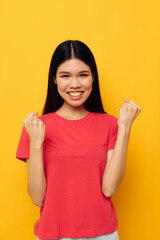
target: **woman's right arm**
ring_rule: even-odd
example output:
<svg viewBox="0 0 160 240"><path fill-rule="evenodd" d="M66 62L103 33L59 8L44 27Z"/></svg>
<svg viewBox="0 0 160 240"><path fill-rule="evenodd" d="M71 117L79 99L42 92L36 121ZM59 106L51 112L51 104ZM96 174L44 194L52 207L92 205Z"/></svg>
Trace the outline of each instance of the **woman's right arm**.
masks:
<svg viewBox="0 0 160 240"><path fill-rule="evenodd" d="M45 200L46 186L46 179L44 171L43 160L43 145L39 146L35 146L31 144L30 145L30 158L26 159L27 163L28 181L28 193L33 203L34 204L39 207L43 206L44 198Z"/></svg>
<svg viewBox="0 0 160 240"><path fill-rule="evenodd" d="M39 113L35 112L37 113L31 113L24 119L23 123L28 134L30 139L30 157L26 159L27 164L28 180L28 189L29 197L30 195L32 201L35 205L40 207L43 206L44 198L45 200L46 188L46 180L43 163L43 143L45 136L45 126L44 122L40 119L39 119L37 115Z"/></svg>

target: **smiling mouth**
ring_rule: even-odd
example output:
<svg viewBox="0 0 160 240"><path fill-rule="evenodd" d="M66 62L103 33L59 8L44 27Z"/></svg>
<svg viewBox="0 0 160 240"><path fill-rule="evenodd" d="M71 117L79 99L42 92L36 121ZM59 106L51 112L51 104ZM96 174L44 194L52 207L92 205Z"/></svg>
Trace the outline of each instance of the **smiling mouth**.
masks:
<svg viewBox="0 0 160 240"><path fill-rule="evenodd" d="M79 91L75 92L66 92L70 95L73 96L79 96L85 91Z"/></svg>

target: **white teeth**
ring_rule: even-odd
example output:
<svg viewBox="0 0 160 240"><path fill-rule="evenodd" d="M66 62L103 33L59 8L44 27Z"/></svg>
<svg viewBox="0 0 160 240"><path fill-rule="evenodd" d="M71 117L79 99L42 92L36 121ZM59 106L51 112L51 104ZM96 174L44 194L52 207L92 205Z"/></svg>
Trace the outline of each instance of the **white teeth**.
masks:
<svg viewBox="0 0 160 240"><path fill-rule="evenodd" d="M82 94L82 92L69 92L70 95L74 96L78 96Z"/></svg>

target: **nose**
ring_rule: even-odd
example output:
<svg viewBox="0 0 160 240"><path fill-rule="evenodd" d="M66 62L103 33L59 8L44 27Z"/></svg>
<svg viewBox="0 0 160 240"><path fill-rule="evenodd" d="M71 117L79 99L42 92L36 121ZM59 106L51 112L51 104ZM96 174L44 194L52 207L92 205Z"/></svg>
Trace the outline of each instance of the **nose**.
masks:
<svg viewBox="0 0 160 240"><path fill-rule="evenodd" d="M79 78L73 77L72 77L70 85L71 89L72 87L75 88L80 87L80 83L78 79Z"/></svg>

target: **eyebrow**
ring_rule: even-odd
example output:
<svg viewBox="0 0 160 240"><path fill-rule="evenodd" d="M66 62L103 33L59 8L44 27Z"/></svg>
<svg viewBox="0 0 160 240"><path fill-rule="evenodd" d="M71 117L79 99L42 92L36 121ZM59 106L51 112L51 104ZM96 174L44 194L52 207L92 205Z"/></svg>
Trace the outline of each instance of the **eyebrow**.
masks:
<svg viewBox="0 0 160 240"><path fill-rule="evenodd" d="M89 73L89 71L88 70L84 70L79 72L80 73L84 73L85 72ZM69 72L64 71L60 71L62 72L59 72L59 74L64 73L69 74Z"/></svg>

